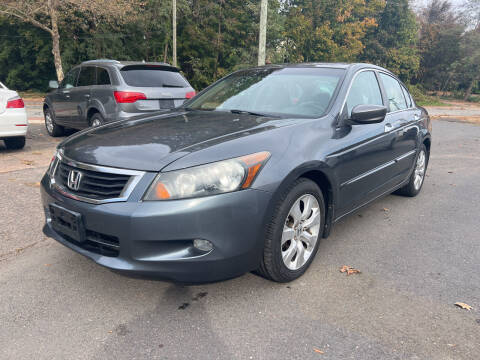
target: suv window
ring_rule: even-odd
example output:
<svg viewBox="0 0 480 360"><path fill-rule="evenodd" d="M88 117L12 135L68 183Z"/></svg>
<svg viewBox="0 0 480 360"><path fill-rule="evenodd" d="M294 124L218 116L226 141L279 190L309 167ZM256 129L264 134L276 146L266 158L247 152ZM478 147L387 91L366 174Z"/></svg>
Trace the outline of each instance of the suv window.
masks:
<svg viewBox="0 0 480 360"><path fill-rule="evenodd" d="M110 85L111 83L108 71L107 70L103 68L97 67L97 85Z"/></svg>
<svg viewBox="0 0 480 360"><path fill-rule="evenodd" d="M59 88L63 88L68 89L74 87L75 87L77 78L79 72L79 68L74 68L76 69L73 69L69 72L67 74L61 83L59 87Z"/></svg>
<svg viewBox="0 0 480 360"><path fill-rule="evenodd" d="M372 71L363 71L357 75L353 82L346 102L348 111L348 116L350 116L353 108L358 105L383 105L383 102L378 82L374 72Z"/></svg>
<svg viewBox="0 0 480 360"><path fill-rule="evenodd" d="M385 90L389 103L390 111L396 111L406 109L407 107L406 101L403 93L402 88L398 81L392 77L384 73L380 73L380 77L384 86Z"/></svg>
<svg viewBox="0 0 480 360"><path fill-rule="evenodd" d="M162 87L183 88L189 86L188 82L184 79L177 69L164 66L140 65L134 65L132 66L126 66L122 68L120 72L124 80L128 85L136 87Z"/></svg>
<svg viewBox="0 0 480 360"><path fill-rule="evenodd" d="M79 75L77 86L86 86L95 85L96 83L96 74L95 67L83 67L81 68L80 77Z"/></svg>

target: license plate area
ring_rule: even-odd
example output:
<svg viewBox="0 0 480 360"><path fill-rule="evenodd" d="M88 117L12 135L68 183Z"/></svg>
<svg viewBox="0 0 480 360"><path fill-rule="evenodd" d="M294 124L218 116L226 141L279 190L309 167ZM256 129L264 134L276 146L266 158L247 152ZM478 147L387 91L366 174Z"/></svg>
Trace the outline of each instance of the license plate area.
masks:
<svg viewBox="0 0 480 360"><path fill-rule="evenodd" d="M81 214L68 210L62 207L55 204L50 204L49 206L51 222L52 228L56 231L63 235L65 235L77 242L83 242L85 239L85 232L82 220Z"/></svg>
<svg viewBox="0 0 480 360"><path fill-rule="evenodd" d="M171 109L175 107L174 100L172 99L163 99L159 100L160 109Z"/></svg>

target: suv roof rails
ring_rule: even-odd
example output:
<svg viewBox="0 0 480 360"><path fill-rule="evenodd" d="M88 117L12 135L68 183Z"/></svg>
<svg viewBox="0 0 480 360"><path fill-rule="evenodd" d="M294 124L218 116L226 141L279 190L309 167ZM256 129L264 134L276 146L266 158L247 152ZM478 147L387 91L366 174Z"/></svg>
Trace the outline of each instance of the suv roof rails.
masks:
<svg viewBox="0 0 480 360"><path fill-rule="evenodd" d="M92 60L83 61L82 63L101 62L110 62L121 63L117 60L109 59L94 59Z"/></svg>

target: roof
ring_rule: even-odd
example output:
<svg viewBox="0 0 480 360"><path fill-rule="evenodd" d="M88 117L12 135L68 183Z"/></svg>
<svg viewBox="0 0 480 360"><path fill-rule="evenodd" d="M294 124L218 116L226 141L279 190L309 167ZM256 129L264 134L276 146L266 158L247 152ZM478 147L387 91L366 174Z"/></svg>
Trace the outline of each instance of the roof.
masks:
<svg viewBox="0 0 480 360"><path fill-rule="evenodd" d="M129 65L149 65L166 66L173 67L173 66L167 63L161 62L156 62L134 61L121 61L110 59L93 59L95 60L90 60L82 62L81 64L98 65L115 65L121 67Z"/></svg>

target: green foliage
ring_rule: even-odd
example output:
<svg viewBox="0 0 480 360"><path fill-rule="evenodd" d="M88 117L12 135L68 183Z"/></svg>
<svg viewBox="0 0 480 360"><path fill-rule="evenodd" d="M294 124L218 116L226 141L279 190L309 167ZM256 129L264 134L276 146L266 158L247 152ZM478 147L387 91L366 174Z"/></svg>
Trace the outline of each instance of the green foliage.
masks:
<svg viewBox="0 0 480 360"><path fill-rule="evenodd" d="M269 0L267 28L267 63L326 61L324 62L368 62L383 66L399 75L404 82L415 84L410 87L418 101L433 101L425 95L425 90L454 90L462 93L480 91L478 75L480 71L480 31L473 20L478 18L479 0L468 0L468 27L454 14L445 0L432 0L417 18L405 0ZM200 90L232 71L257 65L259 0L177 0L177 50L179 67L194 87ZM60 23L60 40L62 60L65 71L82 61L99 58L172 62L172 0L142 0L135 10L136 16L124 21L103 18L79 8L72 9L67 24L64 19ZM49 34L28 24L0 17L0 80L17 90L30 89L46 90L49 79L56 78Z"/></svg>
<svg viewBox="0 0 480 360"><path fill-rule="evenodd" d="M386 2L386 5L379 16L378 27L368 34L368 37L365 42L365 49L362 55L364 60L384 67L397 74L403 81L407 82L415 76L419 68L420 58L416 46L417 33L418 29L414 14L409 7L408 0L391 0Z"/></svg>
<svg viewBox="0 0 480 360"><path fill-rule="evenodd" d="M45 90L49 79L55 79L55 70L53 64L51 50L51 39L45 32L28 25L12 21L12 20L0 17L0 80L13 89L30 89Z"/></svg>

